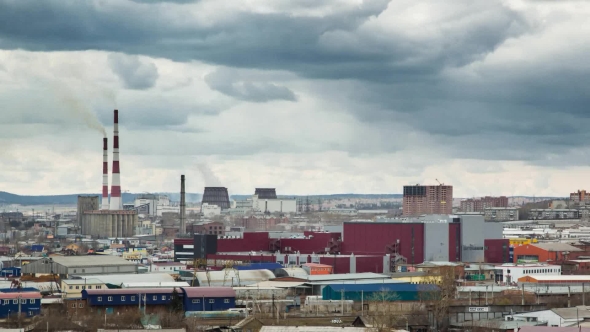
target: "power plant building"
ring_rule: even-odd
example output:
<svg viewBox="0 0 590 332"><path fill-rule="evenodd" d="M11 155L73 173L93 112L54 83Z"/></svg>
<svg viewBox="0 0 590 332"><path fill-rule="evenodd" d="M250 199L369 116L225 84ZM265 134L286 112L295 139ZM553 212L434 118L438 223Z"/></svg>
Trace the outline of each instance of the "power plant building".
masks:
<svg viewBox="0 0 590 332"><path fill-rule="evenodd" d="M101 189L102 195L102 200L99 211L99 200L98 196L90 198L84 197L79 197L78 202L78 217L82 234L91 236L96 238L115 237L132 237L135 233L135 229L138 224L138 218L137 211L133 210L123 210L120 180L119 145L118 110L114 110L113 162L112 171L112 178L110 198L110 202L107 201L108 181L107 139L103 138L102 185Z"/></svg>
<svg viewBox="0 0 590 332"><path fill-rule="evenodd" d="M93 210L95 211L84 211L82 225L82 234L90 235L94 237L102 238L111 237L131 237L134 235L138 222L138 216L136 211L132 210Z"/></svg>
<svg viewBox="0 0 590 332"><path fill-rule="evenodd" d="M79 226L83 226L82 225L83 216L84 212L89 211L98 210L99 208L99 197L97 196L78 196L77 203L77 221Z"/></svg>

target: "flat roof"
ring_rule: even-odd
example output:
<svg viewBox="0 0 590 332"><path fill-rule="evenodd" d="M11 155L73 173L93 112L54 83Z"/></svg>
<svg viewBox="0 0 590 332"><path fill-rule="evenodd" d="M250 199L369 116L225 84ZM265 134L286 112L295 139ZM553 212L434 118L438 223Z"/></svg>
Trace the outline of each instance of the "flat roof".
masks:
<svg viewBox="0 0 590 332"><path fill-rule="evenodd" d="M549 251L583 251L583 250L570 245L565 243L530 243L532 244L527 244Z"/></svg>
<svg viewBox="0 0 590 332"><path fill-rule="evenodd" d="M529 277L537 280L538 281L590 281L590 275L537 275L533 276L531 275L527 275L524 277Z"/></svg>
<svg viewBox="0 0 590 332"><path fill-rule="evenodd" d="M87 255L85 256L54 256L50 257L54 262L67 267L78 267L101 266L135 266L136 264L117 256L107 255Z"/></svg>
<svg viewBox="0 0 590 332"><path fill-rule="evenodd" d="M387 275L374 273L348 273L346 274L340 274L318 275L309 275L305 278L300 278L309 281L328 281L347 280L351 280L374 279L387 279L391 278Z"/></svg>

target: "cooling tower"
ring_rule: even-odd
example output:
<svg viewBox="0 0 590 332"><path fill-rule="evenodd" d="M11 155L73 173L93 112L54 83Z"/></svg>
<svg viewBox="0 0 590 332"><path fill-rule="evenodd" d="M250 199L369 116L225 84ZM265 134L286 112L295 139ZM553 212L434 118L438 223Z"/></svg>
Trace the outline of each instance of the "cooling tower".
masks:
<svg viewBox="0 0 590 332"><path fill-rule="evenodd" d="M110 210L123 210L121 192L120 174L119 153L119 141L118 118L118 110L114 110L114 122L113 153L112 176L111 194L110 203Z"/></svg>
<svg viewBox="0 0 590 332"><path fill-rule="evenodd" d="M227 188L223 187L205 187L202 202L202 204L206 203L210 205L215 205L219 206L223 210L230 209L230 204L228 192Z"/></svg>
<svg viewBox="0 0 590 332"><path fill-rule="evenodd" d="M102 191L102 195L101 210L109 210L108 183L108 140L105 136L103 139L103 172Z"/></svg>
<svg viewBox="0 0 590 332"><path fill-rule="evenodd" d="M258 199L277 199L276 191L275 188L256 188L255 191L255 195L259 196L258 197Z"/></svg>

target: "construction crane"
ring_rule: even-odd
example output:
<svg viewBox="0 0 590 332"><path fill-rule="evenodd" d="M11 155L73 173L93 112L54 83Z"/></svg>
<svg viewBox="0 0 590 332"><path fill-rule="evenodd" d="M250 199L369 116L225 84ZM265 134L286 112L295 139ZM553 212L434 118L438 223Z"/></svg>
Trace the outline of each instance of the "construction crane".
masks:
<svg viewBox="0 0 590 332"><path fill-rule="evenodd" d="M438 179L434 179L437 181L435 182L438 182L441 187L442 185L443 187L444 183L441 183Z"/></svg>
<svg viewBox="0 0 590 332"><path fill-rule="evenodd" d="M223 286L225 286L226 281L229 277L230 272L233 271L237 280L237 286L240 286L240 281L239 270L235 268L235 266L234 261L230 260L229 260L225 262L224 275ZM233 277L232 279L232 287L233 285Z"/></svg>
<svg viewBox="0 0 590 332"><path fill-rule="evenodd" d="M207 264L207 260L205 259L195 259L193 262L193 266L194 270L193 275L193 279L191 285L191 286L195 287L196 275L198 268L202 268L205 270L208 286L212 286L210 284L210 275L209 270Z"/></svg>

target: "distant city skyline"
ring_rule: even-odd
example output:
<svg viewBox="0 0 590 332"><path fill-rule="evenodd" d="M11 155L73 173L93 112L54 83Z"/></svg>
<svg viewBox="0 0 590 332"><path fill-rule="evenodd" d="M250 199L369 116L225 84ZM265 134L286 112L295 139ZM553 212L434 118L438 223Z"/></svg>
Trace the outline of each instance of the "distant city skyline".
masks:
<svg viewBox="0 0 590 332"><path fill-rule="evenodd" d="M590 188L584 181L590 173L590 119L588 115L590 68L586 50L590 43L586 33L590 2L478 0L452 3L430 0L415 2L379 0L362 2L355 0L287 2L256 0L238 4L229 0L204 1L136 0L108 1L18 1L0 1L0 190L23 195L44 195L100 192L103 131L112 139L112 111L119 108L121 123L121 189L131 192L177 192L179 175L185 174L187 192L202 192L203 187L216 182L228 188L230 195L249 193L256 187L274 187L278 194L303 195L338 193L401 194L404 185L452 184L454 197L521 196L567 197L576 190Z"/></svg>

